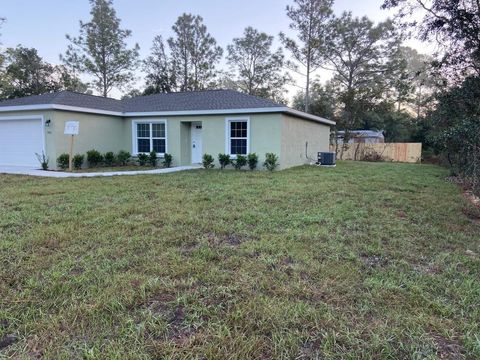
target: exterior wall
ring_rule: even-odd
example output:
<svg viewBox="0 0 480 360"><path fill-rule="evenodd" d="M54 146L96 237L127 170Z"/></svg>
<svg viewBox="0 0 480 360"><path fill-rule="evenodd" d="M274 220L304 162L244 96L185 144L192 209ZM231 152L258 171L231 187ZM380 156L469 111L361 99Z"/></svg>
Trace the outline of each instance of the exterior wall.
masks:
<svg viewBox="0 0 480 360"><path fill-rule="evenodd" d="M167 152L173 155L173 166L191 164L191 138L190 125L192 121L202 121L202 154L212 154L218 167L218 153L226 153L226 118L250 118L250 152L255 153L259 156L259 169L265 158L265 153L272 152L278 155L281 169L307 163L316 159L317 151L328 151L330 126L278 113L266 114L254 114L195 116L180 116L164 118L160 117L130 118L55 110L46 111L21 111L0 113L0 117L17 116L42 116L45 122L51 120L50 125L45 127L45 153L50 159L50 167L55 168L56 158L62 153L69 152L69 137L63 134L65 121L74 120L80 122L80 134L75 137L74 152L84 154L91 149L95 149L103 153L110 151L117 152L121 150L132 152L132 120L167 120ZM308 155L305 154L305 145L308 141Z"/></svg>
<svg viewBox="0 0 480 360"><path fill-rule="evenodd" d="M65 122L70 120L79 121L79 135L74 137L74 154L85 154L88 150L95 149L102 153L110 151L117 152L121 150L125 150L130 151L129 144L125 142L125 125L126 121L121 117L73 112L61 111L53 111L52 122L49 128L50 135L48 142L52 149L49 153L52 168L59 154L68 153L70 141L69 136L64 135Z"/></svg>
<svg viewBox="0 0 480 360"><path fill-rule="evenodd" d="M254 152L258 154L259 158L259 166L264 160L266 152L273 152L279 155L281 148L282 114L251 114L232 115L191 116L180 116L164 118L155 117L135 118L127 118L125 136L128 151L132 152L132 120L167 120L167 152L173 155L173 166L184 165L191 165L191 139L190 126L191 122L202 122L202 153L211 155L215 158L217 167L219 165L217 161L218 153L226 153L226 118L244 118L248 117L250 120L250 152Z"/></svg>
<svg viewBox="0 0 480 360"><path fill-rule="evenodd" d="M317 153L323 151L329 151L330 131L330 126L311 121L298 118L287 115L282 115L282 133L281 137L282 141L280 157L280 168L283 169L290 167L311 163L317 161Z"/></svg>

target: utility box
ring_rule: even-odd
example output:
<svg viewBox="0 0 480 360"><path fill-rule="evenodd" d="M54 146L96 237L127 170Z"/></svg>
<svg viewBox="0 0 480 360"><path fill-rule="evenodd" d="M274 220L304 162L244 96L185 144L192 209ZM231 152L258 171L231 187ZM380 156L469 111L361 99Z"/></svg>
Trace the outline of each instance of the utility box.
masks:
<svg viewBox="0 0 480 360"><path fill-rule="evenodd" d="M336 153L334 152L319 152L318 155L318 164L324 166L335 166L336 164Z"/></svg>

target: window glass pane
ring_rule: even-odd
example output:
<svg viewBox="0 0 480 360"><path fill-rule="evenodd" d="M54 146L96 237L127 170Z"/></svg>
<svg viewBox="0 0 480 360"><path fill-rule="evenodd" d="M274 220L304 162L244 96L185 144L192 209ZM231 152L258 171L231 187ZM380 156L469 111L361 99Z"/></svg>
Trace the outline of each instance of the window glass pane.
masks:
<svg viewBox="0 0 480 360"><path fill-rule="evenodd" d="M246 155L247 153L247 140L245 139L232 139L231 142L231 147L230 152L231 150L231 155L238 155L236 154Z"/></svg>
<svg viewBox="0 0 480 360"><path fill-rule="evenodd" d="M165 124L152 124L152 137L157 138L161 138L165 137Z"/></svg>
<svg viewBox="0 0 480 360"><path fill-rule="evenodd" d="M150 148L150 140L148 139L138 139L138 152L141 153L146 153L151 151Z"/></svg>
<svg viewBox="0 0 480 360"><path fill-rule="evenodd" d="M137 124L137 137L150 137L150 124Z"/></svg>
<svg viewBox="0 0 480 360"><path fill-rule="evenodd" d="M153 150L157 152L158 153L165 153L165 139L153 139Z"/></svg>
<svg viewBox="0 0 480 360"><path fill-rule="evenodd" d="M241 137L246 138L247 136L247 122L245 121L235 121L230 123L230 136L235 138L236 137Z"/></svg>

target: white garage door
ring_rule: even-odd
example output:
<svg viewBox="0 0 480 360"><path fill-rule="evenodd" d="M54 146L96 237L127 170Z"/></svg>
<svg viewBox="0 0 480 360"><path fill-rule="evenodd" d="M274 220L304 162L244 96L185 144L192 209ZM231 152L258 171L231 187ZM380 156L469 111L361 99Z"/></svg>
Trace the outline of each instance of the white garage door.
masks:
<svg viewBox="0 0 480 360"><path fill-rule="evenodd" d="M38 162L35 153L41 154L43 150L43 141L42 120L38 119L0 119L0 165L29 166L38 166Z"/></svg>

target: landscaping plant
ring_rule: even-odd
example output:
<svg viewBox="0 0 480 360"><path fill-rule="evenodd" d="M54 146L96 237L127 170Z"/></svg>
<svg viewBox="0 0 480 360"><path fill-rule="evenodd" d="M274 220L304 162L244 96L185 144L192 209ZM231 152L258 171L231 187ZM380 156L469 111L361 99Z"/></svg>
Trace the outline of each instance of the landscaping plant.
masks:
<svg viewBox="0 0 480 360"><path fill-rule="evenodd" d="M41 166L42 170L48 170L49 159L43 151L42 152L41 154L36 153L36 156Z"/></svg>
<svg viewBox="0 0 480 360"><path fill-rule="evenodd" d="M94 149L87 151L87 160L89 164L89 166L94 167L98 166L103 160L103 158L102 154L98 151Z"/></svg>
<svg viewBox="0 0 480 360"><path fill-rule="evenodd" d="M247 164L247 157L246 157L242 155L237 155L237 156L233 163L235 169L238 170L239 170Z"/></svg>
<svg viewBox="0 0 480 360"><path fill-rule="evenodd" d="M115 154L112 152L108 152L104 154L104 162L106 166L112 166L115 162Z"/></svg>
<svg viewBox="0 0 480 360"><path fill-rule="evenodd" d="M250 170L255 170L257 166L258 160L258 155L255 153L249 153L247 156L247 162Z"/></svg>
<svg viewBox="0 0 480 360"><path fill-rule="evenodd" d="M131 157L131 155L129 152L122 150L117 154L117 160L121 166L126 166Z"/></svg>
<svg viewBox="0 0 480 360"><path fill-rule="evenodd" d="M138 162L140 166L145 166L149 159L149 155L148 155L144 153L139 153L137 157L138 158Z"/></svg>
<svg viewBox="0 0 480 360"><path fill-rule="evenodd" d="M222 170L231 163L230 155L226 154L220 154L219 153L218 158L220 165L220 169L222 169Z"/></svg>
<svg viewBox="0 0 480 360"><path fill-rule="evenodd" d="M149 155L148 161L152 167L156 167L157 165L158 158L157 157L157 153L155 151L151 151Z"/></svg>
<svg viewBox="0 0 480 360"><path fill-rule="evenodd" d="M170 168L173 160L173 156L171 154L165 153L164 155L163 166L166 168Z"/></svg>
<svg viewBox="0 0 480 360"><path fill-rule="evenodd" d="M57 159L57 165L60 169L64 170L68 168L69 166L69 154L66 153L60 154Z"/></svg>
<svg viewBox="0 0 480 360"><path fill-rule="evenodd" d="M84 158L85 158L83 154L75 154L72 160L73 161L73 165L74 169L79 170L82 168L84 162Z"/></svg>
<svg viewBox="0 0 480 360"><path fill-rule="evenodd" d="M272 153L266 153L266 157L265 161L263 165L266 169L270 171L274 171L278 166L279 165L278 161L278 157L276 154Z"/></svg>
<svg viewBox="0 0 480 360"><path fill-rule="evenodd" d="M213 156L209 154L204 154L202 160L202 164L205 169L211 169L215 167L214 160Z"/></svg>

